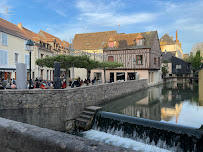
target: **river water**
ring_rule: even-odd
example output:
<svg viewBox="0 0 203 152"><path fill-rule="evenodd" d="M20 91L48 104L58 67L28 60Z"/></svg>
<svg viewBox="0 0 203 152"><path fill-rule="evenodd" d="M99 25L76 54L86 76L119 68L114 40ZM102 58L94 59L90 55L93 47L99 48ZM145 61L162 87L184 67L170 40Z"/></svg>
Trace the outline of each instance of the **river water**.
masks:
<svg viewBox="0 0 203 152"><path fill-rule="evenodd" d="M203 123L203 118L202 120L203 112L203 100L199 99L198 90L198 86L194 84L184 83L175 83L169 84L150 88L130 95L117 99L102 105L103 109L101 110L105 111L121 114L148 119L181 125L197 128L200 128ZM203 89L202 92L203 94Z"/></svg>

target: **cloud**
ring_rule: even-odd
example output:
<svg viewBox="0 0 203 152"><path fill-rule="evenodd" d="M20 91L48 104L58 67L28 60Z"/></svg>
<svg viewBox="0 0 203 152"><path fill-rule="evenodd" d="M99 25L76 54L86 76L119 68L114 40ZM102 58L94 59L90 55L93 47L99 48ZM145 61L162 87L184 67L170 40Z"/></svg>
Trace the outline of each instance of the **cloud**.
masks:
<svg viewBox="0 0 203 152"><path fill-rule="evenodd" d="M128 25L133 24L150 22L156 20L158 14L154 13L145 13L147 12L139 13L124 13L120 12L119 14L119 9L120 9L126 6L125 5L122 1L117 0L109 2L100 1L96 0L96 1L83 0L79 0L76 4L76 8L81 12L78 18L78 20L87 24L92 25L92 24L97 25L105 26L110 27L118 25L119 23L122 25Z"/></svg>

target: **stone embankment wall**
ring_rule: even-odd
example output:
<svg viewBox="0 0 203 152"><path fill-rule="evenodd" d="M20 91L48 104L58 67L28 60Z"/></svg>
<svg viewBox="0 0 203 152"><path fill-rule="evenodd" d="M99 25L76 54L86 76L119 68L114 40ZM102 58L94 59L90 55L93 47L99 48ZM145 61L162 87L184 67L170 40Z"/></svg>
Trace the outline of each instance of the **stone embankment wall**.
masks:
<svg viewBox="0 0 203 152"><path fill-rule="evenodd" d="M10 120L2 118L0 118L0 151L3 152L46 152L44 151L51 152L70 152L68 151L75 152L95 152L95 151L99 152L103 151L116 152L131 152L132 150L127 149L119 147L113 146L103 143L95 141L92 141L84 138L63 133L44 128L42 128L26 124Z"/></svg>
<svg viewBox="0 0 203 152"><path fill-rule="evenodd" d="M100 104L112 99L120 97L127 94L135 92L148 87L147 79L141 79L137 80L124 82L120 82L108 84L91 86L70 89L46 90L12 90L8 90L0 91L0 117L2 117L27 123L51 129L62 131L66 130L66 126L68 126L71 121L79 116L85 107Z"/></svg>

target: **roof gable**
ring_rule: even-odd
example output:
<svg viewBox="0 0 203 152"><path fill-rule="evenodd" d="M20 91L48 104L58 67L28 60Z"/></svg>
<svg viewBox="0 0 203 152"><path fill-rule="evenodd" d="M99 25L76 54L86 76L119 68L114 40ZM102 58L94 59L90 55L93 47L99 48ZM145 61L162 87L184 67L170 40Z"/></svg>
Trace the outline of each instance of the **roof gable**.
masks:
<svg viewBox="0 0 203 152"><path fill-rule="evenodd" d="M21 30L14 24L5 20L1 18L0 19L0 31L3 32L8 33L6 34L11 34L11 35L25 39L30 39L28 35Z"/></svg>
<svg viewBox="0 0 203 152"><path fill-rule="evenodd" d="M41 35L42 33L42 37L43 35L45 39L49 42L54 42L54 41L60 45L61 46L65 47L64 43L57 37L54 36L44 31L40 30L39 34Z"/></svg>
<svg viewBox="0 0 203 152"><path fill-rule="evenodd" d="M160 45L171 45L176 44L170 36L166 33L165 35L160 38Z"/></svg>

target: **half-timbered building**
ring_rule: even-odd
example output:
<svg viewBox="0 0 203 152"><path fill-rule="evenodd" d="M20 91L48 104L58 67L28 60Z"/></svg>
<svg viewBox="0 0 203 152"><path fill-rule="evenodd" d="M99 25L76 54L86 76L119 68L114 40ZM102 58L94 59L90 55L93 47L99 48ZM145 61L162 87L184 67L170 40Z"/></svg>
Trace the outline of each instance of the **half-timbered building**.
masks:
<svg viewBox="0 0 203 152"><path fill-rule="evenodd" d="M107 82L111 82L122 81L132 80L140 78L143 78L148 79L149 84L152 84L157 83L161 81L161 74L160 70L161 64L161 50L160 48L158 35L157 31L151 31L149 32L138 33L128 34L120 34L114 35L109 37L108 45L107 47L103 49L103 52L107 54L108 61L116 61L122 63L123 63L123 67L121 67L114 69L107 69L106 72L106 78ZM92 77L97 78L102 76L102 74L104 79L104 76L102 70L92 70Z"/></svg>

